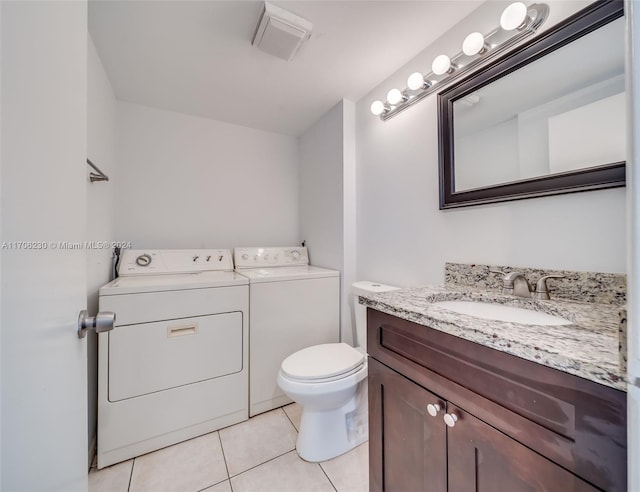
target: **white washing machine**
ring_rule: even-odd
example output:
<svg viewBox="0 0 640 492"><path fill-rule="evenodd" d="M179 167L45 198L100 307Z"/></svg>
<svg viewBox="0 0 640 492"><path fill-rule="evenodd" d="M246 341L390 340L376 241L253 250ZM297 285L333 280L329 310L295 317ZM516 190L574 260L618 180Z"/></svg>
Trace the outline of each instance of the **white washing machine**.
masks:
<svg viewBox="0 0 640 492"><path fill-rule="evenodd" d="M230 250L210 250L167 250L147 251L125 250L119 266L119 277L101 288L99 294L100 310L116 312L116 322L113 330L99 334L98 375L98 468L103 467L248 419L248 280L234 271Z"/></svg>
<svg viewBox="0 0 640 492"><path fill-rule="evenodd" d="M338 271L310 266L307 249L303 247L281 248L234 248L236 271L249 278L250 298L249 321L250 339L249 415L252 416L292 402L278 387L277 378L282 361L291 354L305 347L339 341L340 278Z"/></svg>

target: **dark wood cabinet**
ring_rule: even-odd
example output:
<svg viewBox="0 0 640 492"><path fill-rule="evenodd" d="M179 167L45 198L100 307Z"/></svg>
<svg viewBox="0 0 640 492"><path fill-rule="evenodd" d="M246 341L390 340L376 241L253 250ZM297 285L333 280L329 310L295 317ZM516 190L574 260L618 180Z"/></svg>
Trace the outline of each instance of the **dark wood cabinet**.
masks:
<svg viewBox="0 0 640 492"><path fill-rule="evenodd" d="M489 492L506 491L515 492L566 491L596 492L597 489L561 467L543 457L480 420L449 403L446 411L458 415L458 420L453 428L448 429L447 444L447 453L449 466L448 483L448 492Z"/></svg>
<svg viewBox="0 0 640 492"><path fill-rule="evenodd" d="M370 491L481 492L561 492L606 490L626 491L626 396L623 392L448 335L429 328L369 309L368 315L370 458ZM450 415L446 425L444 415Z"/></svg>
<svg viewBox="0 0 640 492"><path fill-rule="evenodd" d="M370 359L368 378L370 407L376 411L370 411L370 429L375 429L375 435L370 433L370 460L375 460L370 471L370 490L446 492L447 485L446 427L441 419L432 418L427 412L427 405L432 404L439 404L442 409L445 405L438 397L376 361Z"/></svg>

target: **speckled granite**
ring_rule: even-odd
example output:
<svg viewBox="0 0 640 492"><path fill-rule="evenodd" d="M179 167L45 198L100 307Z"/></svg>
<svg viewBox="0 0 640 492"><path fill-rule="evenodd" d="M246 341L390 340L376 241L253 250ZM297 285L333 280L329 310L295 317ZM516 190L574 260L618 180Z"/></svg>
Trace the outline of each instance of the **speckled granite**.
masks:
<svg viewBox="0 0 640 492"><path fill-rule="evenodd" d="M627 371L627 312L626 305L619 310L619 362L621 373L622 371L625 375Z"/></svg>
<svg viewBox="0 0 640 492"><path fill-rule="evenodd" d="M625 373L620 369L618 345L619 306L561 300L543 301L503 295L497 292L458 286L426 286L360 296L360 302L377 310L495 349L621 390L626 390ZM475 300L516 306L543 312L570 320L573 324L558 326L537 326L482 319L453 312L433 305L432 303L446 300Z"/></svg>
<svg viewBox="0 0 640 492"><path fill-rule="evenodd" d="M490 273L489 270L499 270L505 272L518 271L523 273L534 288L538 279L545 275L554 274L565 275L563 279L548 279L548 285L551 299L563 299L604 304L615 304L620 306L626 304L626 275L621 274L556 270L546 270L531 268L495 265L445 263L445 285L456 285L490 289L499 291L502 287L502 278L500 274Z"/></svg>

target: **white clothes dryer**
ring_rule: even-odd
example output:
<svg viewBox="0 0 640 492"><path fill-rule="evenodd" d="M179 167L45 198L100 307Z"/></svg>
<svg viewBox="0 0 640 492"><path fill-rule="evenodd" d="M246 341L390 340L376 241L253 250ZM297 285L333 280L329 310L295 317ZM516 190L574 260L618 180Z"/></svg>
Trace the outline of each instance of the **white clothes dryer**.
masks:
<svg viewBox="0 0 640 492"><path fill-rule="evenodd" d="M250 294L249 323L250 341L249 412L251 416L282 406L292 401L278 386L277 379L281 364L289 355L305 347L339 341L340 277L338 271L309 265L308 253L306 247L284 247L262 248L234 248L234 258L237 271L248 278Z"/></svg>
<svg viewBox="0 0 640 492"><path fill-rule="evenodd" d="M114 311L117 315L114 330L99 334L98 373L98 467L103 467L248 419L248 280L234 272L231 251L216 250L159 250L153 251L125 250L119 268L119 277L101 288L99 294L100 310Z"/></svg>

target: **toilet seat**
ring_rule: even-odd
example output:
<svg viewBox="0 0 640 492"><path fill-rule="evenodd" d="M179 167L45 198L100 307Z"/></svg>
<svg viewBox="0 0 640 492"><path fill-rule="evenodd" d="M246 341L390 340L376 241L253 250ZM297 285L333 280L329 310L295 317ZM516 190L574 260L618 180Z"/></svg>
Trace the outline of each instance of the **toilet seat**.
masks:
<svg viewBox="0 0 640 492"><path fill-rule="evenodd" d="M366 359L362 353L345 343L328 343L305 348L296 352L288 357L282 362L281 369L283 375L292 381L311 383L329 382L348 377L361 369Z"/></svg>

